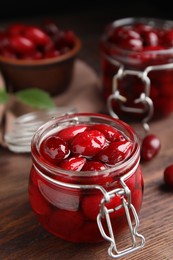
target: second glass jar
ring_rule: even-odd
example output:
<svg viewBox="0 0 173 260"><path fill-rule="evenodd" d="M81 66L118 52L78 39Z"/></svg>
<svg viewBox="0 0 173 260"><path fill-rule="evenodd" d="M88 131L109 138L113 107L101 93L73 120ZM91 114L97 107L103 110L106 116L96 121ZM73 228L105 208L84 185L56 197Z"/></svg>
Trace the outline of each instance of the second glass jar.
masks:
<svg viewBox="0 0 173 260"><path fill-rule="evenodd" d="M108 109L113 111L117 115L132 119L149 117L149 119L167 116L173 111L173 21L161 20L163 19L145 18L141 17L137 18L130 17L114 21L110 24L107 25L101 39L102 70L103 82L103 96L104 100L109 101Z"/></svg>

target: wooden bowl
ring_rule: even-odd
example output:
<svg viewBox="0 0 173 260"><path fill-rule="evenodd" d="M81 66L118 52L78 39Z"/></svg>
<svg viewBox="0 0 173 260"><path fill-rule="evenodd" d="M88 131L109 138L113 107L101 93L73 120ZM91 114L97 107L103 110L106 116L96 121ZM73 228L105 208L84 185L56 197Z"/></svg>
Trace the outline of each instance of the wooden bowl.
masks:
<svg viewBox="0 0 173 260"><path fill-rule="evenodd" d="M67 90L72 78L75 58L81 47L81 41L77 36L75 39L75 44L73 48L67 53L55 58L51 58L39 60L19 60L0 56L0 70L5 81L6 86L8 91L14 92L25 89L30 88L38 88L44 90L48 92L53 96L61 93Z"/></svg>

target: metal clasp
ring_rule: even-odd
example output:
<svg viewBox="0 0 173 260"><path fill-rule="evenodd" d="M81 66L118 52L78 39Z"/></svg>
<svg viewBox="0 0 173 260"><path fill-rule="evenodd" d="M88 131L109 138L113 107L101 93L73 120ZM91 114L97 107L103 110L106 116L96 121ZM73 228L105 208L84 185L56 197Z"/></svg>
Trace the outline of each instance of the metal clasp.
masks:
<svg viewBox="0 0 173 260"><path fill-rule="evenodd" d="M147 115L143 118L142 123L145 130L148 131L149 129L148 121L152 118L154 110L153 103L150 97L149 98L150 90L150 80L147 74L143 72L134 70L124 70L123 66L120 66L119 70L118 71L114 76L113 78L112 93L109 97L107 101L107 104L110 115L116 118L117 118L117 114L114 111L112 107L112 100L116 100L119 104L122 111L141 114L146 113ZM144 90L145 91L140 94L139 98L135 99L134 102L136 104L142 103L143 104L143 108L127 107L125 103L126 103L127 99L126 97L121 95L118 88L118 80L121 80L128 75L136 76L140 78L144 84Z"/></svg>
<svg viewBox="0 0 173 260"><path fill-rule="evenodd" d="M108 254L113 258L118 258L122 256L126 255L139 249L143 247L145 243L145 239L142 235L138 233L139 219L135 209L131 202L131 191L125 183L125 179L135 172L138 166L139 160L135 167L125 175L120 178L120 181L122 188L117 188L113 190L108 192L102 186L93 184L94 185L82 185L69 183L65 183L57 180L55 180L48 176L43 174L36 166L35 167L39 175L46 179L47 181L63 187L67 187L77 189L89 189L93 190L95 189L100 191L103 195L100 205L100 211L97 217L97 221L98 227L103 238L110 242L110 246L108 249ZM132 244L129 248L124 249L123 251L118 251L116 243L115 238L112 227L111 220L109 214L113 212L117 211L123 207L125 209L125 213L130 231L130 233ZM121 204L112 209L108 209L105 204L110 201L115 196L121 196ZM103 218L105 217L108 228L110 236L106 235L102 223ZM134 219L135 224L132 224L132 220L130 215L130 211L132 212Z"/></svg>
<svg viewBox="0 0 173 260"><path fill-rule="evenodd" d="M112 117L118 118L118 116L115 112L112 106L112 101L114 100L118 102L120 107L122 111L126 112L137 113L145 113L146 115L142 120L143 127L145 131L149 132L149 127L148 123L151 118L152 118L154 111L154 107L152 99L150 97L150 90L151 84L150 79L148 75L151 71L156 71L173 69L173 63L162 64L160 65L155 65L149 66L144 69L144 71L130 70L126 70L124 69L124 65L118 61L106 55L105 54L105 58L110 61L109 62L113 64L119 68L117 72L113 77L112 82L112 94L108 97L107 104L108 109L109 113ZM144 90L137 99L134 100L134 104L139 104L139 103L143 104L143 108L139 108L131 107L126 106L127 99L125 96L121 95L119 90L118 87L118 80L122 80L122 78L128 75L132 75L136 76L140 78L144 84Z"/></svg>
<svg viewBox="0 0 173 260"><path fill-rule="evenodd" d="M122 178L121 177L121 181L123 188L116 189L109 192L108 191L106 195L101 201L101 205L100 212L97 217L97 223L102 236L106 240L110 242L110 245L108 249L108 255L115 259L124 256L137 250L143 247L145 243L145 239L142 235L138 233L139 221L139 220L138 216L134 207L131 203L131 193L129 189ZM129 226L131 241L131 246L122 250L118 250L117 245L112 227L110 216L110 213L114 212L118 210L123 207L124 208L128 225ZM110 209L106 208L106 203L110 201L114 196L120 196L121 198L122 204L117 206L116 208ZM109 233L109 237L104 230L102 223L103 217L106 221ZM134 223L133 225L130 213L131 211L133 218L134 216Z"/></svg>

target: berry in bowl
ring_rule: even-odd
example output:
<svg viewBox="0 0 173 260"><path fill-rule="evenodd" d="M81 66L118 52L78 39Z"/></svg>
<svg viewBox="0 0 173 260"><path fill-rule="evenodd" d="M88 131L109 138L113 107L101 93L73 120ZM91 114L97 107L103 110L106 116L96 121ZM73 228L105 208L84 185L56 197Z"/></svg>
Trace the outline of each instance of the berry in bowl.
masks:
<svg viewBox="0 0 173 260"><path fill-rule="evenodd" d="M132 226L132 237L139 242L138 247L141 248L144 244L144 240L143 236L137 233L138 221L138 214L141 208L144 188L142 171L139 163L140 159L140 151L138 139L133 129L128 125L121 121L102 114L78 113L69 115L58 117L50 121L40 127L33 137L31 146L32 162L32 167L30 172L29 189L29 195L31 207L41 225L52 234L65 240L77 243L94 243L103 241L105 237L109 242L108 235L111 228L117 237L128 224L131 226L132 222L136 221L135 230ZM122 252L117 251L116 242L110 251L110 255L115 254L121 256ZM125 248L125 252L132 252L136 246L136 242L132 241L132 247ZM114 240L111 232L110 237ZM114 254L111 250L115 250Z"/></svg>
<svg viewBox="0 0 173 260"><path fill-rule="evenodd" d="M5 80L7 88L13 92L28 88L40 88L48 92L52 95L56 95L65 91L69 85L72 79L74 63L75 58L81 47L81 41L72 30L59 28L55 21L47 20L40 25L34 25L22 23L14 23L0 30L0 69Z"/></svg>
<svg viewBox="0 0 173 260"><path fill-rule="evenodd" d="M105 27L101 40L102 70L103 93L103 97L108 103L108 109L110 113L125 116L126 119L157 118L168 116L173 110L173 21L169 21L160 19L148 18L133 18L129 17L115 21Z"/></svg>

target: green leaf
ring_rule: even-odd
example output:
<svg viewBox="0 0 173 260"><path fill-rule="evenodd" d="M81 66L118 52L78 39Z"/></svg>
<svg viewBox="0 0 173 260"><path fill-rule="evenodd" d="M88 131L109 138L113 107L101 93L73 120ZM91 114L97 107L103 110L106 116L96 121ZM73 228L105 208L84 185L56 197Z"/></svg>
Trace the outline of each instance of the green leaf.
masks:
<svg viewBox="0 0 173 260"><path fill-rule="evenodd" d="M5 89L0 89L0 104L5 104L8 100L9 97Z"/></svg>
<svg viewBox="0 0 173 260"><path fill-rule="evenodd" d="M38 108L44 109L47 108L51 108L55 107L55 105L52 98L51 98L50 94L45 91L35 88L30 88L32 89L27 89L19 91L16 94L17 98L22 102L33 107Z"/></svg>

